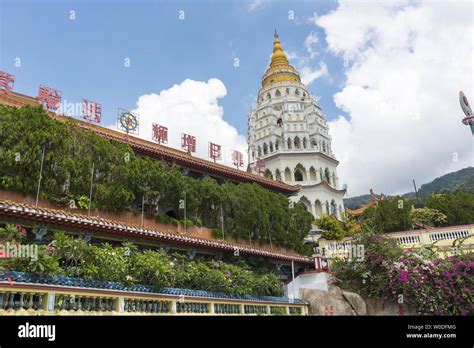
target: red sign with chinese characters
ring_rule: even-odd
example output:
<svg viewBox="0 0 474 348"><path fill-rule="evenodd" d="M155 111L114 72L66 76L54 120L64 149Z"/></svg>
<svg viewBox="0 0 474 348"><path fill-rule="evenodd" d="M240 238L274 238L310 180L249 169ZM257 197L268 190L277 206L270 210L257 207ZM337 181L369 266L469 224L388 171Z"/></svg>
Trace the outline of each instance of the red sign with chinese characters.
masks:
<svg viewBox="0 0 474 348"><path fill-rule="evenodd" d="M209 147L208 149L209 153L209 157L214 160L215 163L216 161L217 160L221 160L221 145L216 144L211 142L209 142Z"/></svg>
<svg viewBox="0 0 474 348"><path fill-rule="evenodd" d="M187 151L190 154L196 152L196 138L193 136L188 134L182 133L181 139L181 143L182 149Z"/></svg>
<svg viewBox="0 0 474 348"><path fill-rule="evenodd" d="M161 144L163 143L166 144L168 143L168 128L154 123L152 125L152 139Z"/></svg>
<svg viewBox="0 0 474 348"><path fill-rule="evenodd" d="M102 106L102 105L95 102L84 99L83 100L83 118L91 122L95 122L99 123L101 122Z"/></svg>
<svg viewBox="0 0 474 348"><path fill-rule="evenodd" d="M38 100L40 104L44 106L46 110L50 110L55 111L60 107L62 97L61 96L61 92L55 89L46 86L40 85L38 95Z"/></svg>
<svg viewBox="0 0 474 348"><path fill-rule="evenodd" d="M254 166L256 172L261 175L262 174L265 172L265 163L263 159L257 158L257 160Z"/></svg>
<svg viewBox="0 0 474 348"><path fill-rule="evenodd" d="M15 79L14 75L1 71L0 72L0 93L7 94L13 89L14 81Z"/></svg>
<svg viewBox="0 0 474 348"><path fill-rule="evenodd" d="M232 159L233 165L237 167L238 170L241 166L242 168L244 164L243 158L243 154L241 152L234 150L232 152Z"/></svg>

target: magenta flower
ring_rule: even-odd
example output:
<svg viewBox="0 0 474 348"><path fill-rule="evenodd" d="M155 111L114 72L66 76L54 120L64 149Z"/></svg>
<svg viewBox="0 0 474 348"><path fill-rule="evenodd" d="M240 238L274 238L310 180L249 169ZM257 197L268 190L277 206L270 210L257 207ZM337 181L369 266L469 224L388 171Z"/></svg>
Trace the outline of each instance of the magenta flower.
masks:
<svg viewBox="0 0 474 348"><path fill-rule="evenodd" d="M407 281L409 273L408 271L403 270L401 273L401 274L398 279L398 281L399 283Z"/></svg>

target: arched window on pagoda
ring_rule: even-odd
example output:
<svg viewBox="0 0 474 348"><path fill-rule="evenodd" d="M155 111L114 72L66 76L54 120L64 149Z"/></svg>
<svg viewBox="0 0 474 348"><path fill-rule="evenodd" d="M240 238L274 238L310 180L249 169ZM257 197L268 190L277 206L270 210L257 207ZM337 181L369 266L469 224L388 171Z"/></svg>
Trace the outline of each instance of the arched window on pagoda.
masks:
<svg viewBox="0 0 474 348"><path fill-rule="evenodd" d="M277 121L277 125L278 127L282 127L283 123L281 116Z"/></svg>
<svg viewBox="0 0 474 348"><path fill-rule="evenodd" d="M295 95L299 95L300 93L298 89L295 90Z"/></svg>
<svg viewBox="0 0 474 348"><path fill-rule="evenodd" d="M266 143L264 143L263 146L263 155L266 155L268 152L268 147Z"/></svg>
<svg viewBox="0 0 474 348"><path fill-rule="evenodd" d="M315 181L317 180L316 171L314 167L311 167L310 170L310 181Z"/></svg>
<svg viewBox="0 0 474 348"><path fill-rule="evenodd" d="M323 212L323 208L321 203L318 198L317 200L316 198L315 205L315 215L317 216L321 216Z"/></svg>
<svg viewBox="0 0 474 348"><path fill-rule="evenodd" d="M304 208L309 212L311 212L311 202L304 196L302 196L299 201L299 203L303 204Z"/></svg>
<svg viewBox="0 0 474 348"><path fill-rule="evenodd" d="M276 180L280 180L282 179L281 177L281 173L279 169L276 169L275 174L275 176Z"/></svg>
<svg viewBox="0 0 474 348"><path fill-rule="evenodd" d="M285 170L285 182L288 182L292 181L291 170L287 167Z"/></svg>
<svg viewBox="0 0 474 348"><path fill-rule="evenodd" d="M259 145L257 149L258 156L262 156L262 153L261 148Z"/></svg>
<svg viewBox="0 0 474 348"><path fill-rule="evenodd" d="M294 174L295 180L296 181L306 181L306 171L304 167L300 164L298 164L295 168Z"/></svg>
<svg viewBox="0 0 474 348"><path fill-rule="evenodd" d="M271 154L274 150L274 147L272 142L270 141L269 146L269 150Z"/></svg>
<svg viewBox="0 0 474 348"><path fill-rule="evenodd" d="M307 142L306 138L303 138L303 148L306 149L307 147Z"/></svg>
<svg viewBox="0 0 474 348"><path fill-rule="evenodd" d="M292 148L292 142L290 138L288 138L287 141L287 148L290 149Z"/></svg>
<svg viewBox="0 0 474 348"><path fill-rule="evenodd" d="M289 95L290 93L290 89L288 88L286 88L286 95Z"/></svg>
<svg viewBox="0 0 474 348"><path fill-rule="evenodd" d="M301 147L301 143L299 137L295 137L294 142L294 148L296 149L300 149Z"/></svg>
<svg viewBox="0 0 474 348"><path fill-rule="evenodd" d="M267 93L266 99L269 100L271 99L271 97L270 93Z"/></svg>
<svg viewBox="0 0 474 348"><path fill-rule="evenodd" d="M325 202L326 213L329 214L330 214L330 206L328 201Z"/></svg>
<svg viewBox="0 0 474 348"><path fill-rule="evenodd" d="M334 200L332 200L331 203L331 214L337 218L337 206Z"/></svg>
<svg viewBox="0 0 474 348"><path fill-rule="evenodd" d="M272 172L268 169L266 169L264 175L265 177L273 179L273 177Z"/></svg>
<svg viewBox="0 0 474 348"><path fill-rule="evenodd" d="M278 90L276 90L275 95L275 97L280 97L281 95L280 91Z"/></svg>
<svg viewBox="0 0 474 348"><path fill-rule="evenodd" d="M278 151L279 149L279 140L276 140L275 145L275 150Z"/></svg>
<svg viewBox="0 0 474 348"><path fill-rule="evenodd" d="M325 179L329 185L331 183L330 180L330 173L328 168L326 166L325 172L324 170L325 175Z"/></svg>

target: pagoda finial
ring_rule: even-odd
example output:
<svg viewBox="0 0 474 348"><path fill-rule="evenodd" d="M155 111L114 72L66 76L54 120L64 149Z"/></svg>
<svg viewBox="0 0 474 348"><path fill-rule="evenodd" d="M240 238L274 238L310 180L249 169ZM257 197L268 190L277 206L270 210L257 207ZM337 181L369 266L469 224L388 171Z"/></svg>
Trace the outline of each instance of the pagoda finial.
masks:
<svg viewBox="0 0 474 348"><path fill-rule="evenodd" d="M278 38L278 34L276 28L274 32L274 37L277 38Z"/></svg>

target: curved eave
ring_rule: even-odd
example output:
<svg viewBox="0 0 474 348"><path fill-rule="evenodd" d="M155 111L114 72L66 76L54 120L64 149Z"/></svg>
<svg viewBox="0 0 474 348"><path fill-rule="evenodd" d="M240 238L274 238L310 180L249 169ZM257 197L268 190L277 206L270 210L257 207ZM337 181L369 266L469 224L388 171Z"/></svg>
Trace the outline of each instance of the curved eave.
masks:
<svg viewBox="0 0 474 348"><path fill-rule="evenodd" d="M338 165L339 161L319 151L306 152L294 151L284 151L286 152L282 152L270 155L266 157L262 157L263 160L266 160L278 157L289 155L293 156L298 155L302 156L305 155L309 155L313 154L314 155L318 155L332 162L333 164Z"/></svg>
<svg viewBox="0 0 474 348"><path fill-rule="evenodd" d="M29 205L4 200L0 202L0 216L4 216L36 222L81 229L85 229L136 238L152 240L163 243L188 247L232 253L238 250L240 254L245 255L258 256L270 259L282 261L292 261L304 264L312 264L314 260L303 255L269 251L269 250L233 243L190 236L184 234L165 232L110 220L71 213L67 211L34 207Z"/></svg>
<svg viewBox="0 0 474 348"><path fill-rule="evenodd" d="M326 180L324 180L319 183L313 185L303 186L303 188L316 188L322 186L328 189L333 192L343 194L345 194L346 190L344 189L339 189L341 190L332 187L328 184Z"/></svg>

